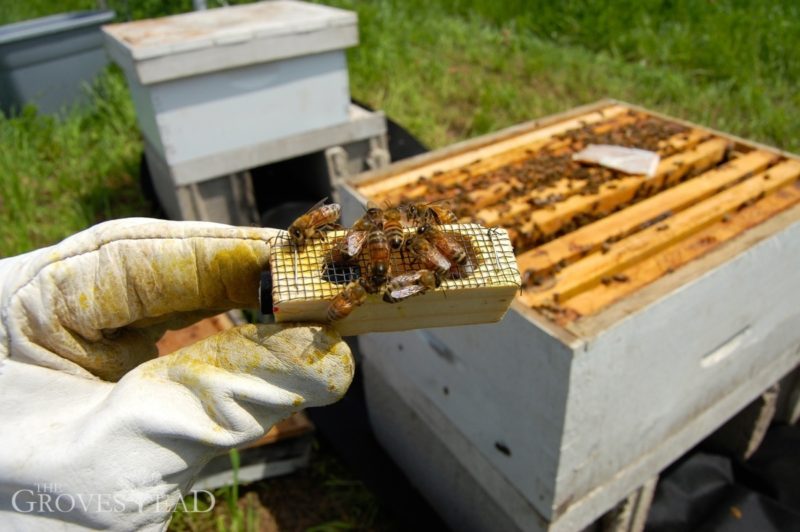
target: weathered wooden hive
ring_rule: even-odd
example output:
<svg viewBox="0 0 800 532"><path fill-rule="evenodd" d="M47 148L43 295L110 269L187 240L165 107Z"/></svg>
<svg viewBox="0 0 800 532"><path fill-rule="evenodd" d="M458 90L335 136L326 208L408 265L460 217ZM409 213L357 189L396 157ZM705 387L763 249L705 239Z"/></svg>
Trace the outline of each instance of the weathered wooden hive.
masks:
<svg viewBox="0 0 800 532"><path fill-rule="evenodd" d="M796 156L616 101L605 101L423 155L353 180L340 190L346 218L358 215L367 199L380 203L447 201L463 221L507 228L513 243L525 287L500 325L362 336L371 417L381 440L431 499L450 507L451 524L490 529L489 516L508 529L574 528L584 526L652 477L800 362L800 160ZM630 175L572 161L572 154L590 144L614 144L657 151L662 159L653 177ZM441 473L465 475L475 482L448 485ZM486 501L476 509L466 502L470 497Z"/></svg>

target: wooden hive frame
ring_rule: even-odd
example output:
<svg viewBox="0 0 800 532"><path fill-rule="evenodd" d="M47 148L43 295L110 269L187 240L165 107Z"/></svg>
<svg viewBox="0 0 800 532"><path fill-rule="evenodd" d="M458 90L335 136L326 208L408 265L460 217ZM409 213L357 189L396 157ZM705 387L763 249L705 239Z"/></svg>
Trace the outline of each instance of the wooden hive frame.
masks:
<svg viewBox="0 0 800 532"><path fill-rule="evenodd" d="M670 291L688 279L744 250L759 235L763 238L800 219L800 161L795 155L615 100L606 100L556 116L519 126L395 164L389 177L385 170L364 174L347 183L350 195L362 201L388 202L450 200L464 220L508 228L517 247L517 256L526 289L517 298L518 309L538 323L567 339L599 331L607 324ZM586 191L587 182L563 178L519 195L514 193L521 180L511 170L540 155L567 156L576 150L569 135L579 128L593 128L594 134L603 134L649 121L681 128L679 132L659 140L656 149L663 156L654 177L617 175Z"/></svg>
<svg viewBox="0 0 800 532"><path fill-rule="evenodd" d="M354 335L368 332L389 331L494 322L499 321L507 311L520 285L519 272L507 231L500 229L488 229L477 224L441 225L443 231L460 237L468 255L467 267L458 267L458 278L446 278L438 288L393 304L382 301L383 291L369 295L366 303L355 309L348 317L330 324L343 335ZM332 265L327 259L333 246L347 234L346 230L326 232L326 238L309 240L300 250L292 244L285 233L278 236L271 250L270 267L272 278L273 313L277 322L327 322L327 310L332 299L352 280L356 279L369 268L365 251L360 254L352 267ZM422 268L405 250L392 251L391 262L392 274L397 275ZM406 228L406 235L411 234L416 228Z"/></svg>

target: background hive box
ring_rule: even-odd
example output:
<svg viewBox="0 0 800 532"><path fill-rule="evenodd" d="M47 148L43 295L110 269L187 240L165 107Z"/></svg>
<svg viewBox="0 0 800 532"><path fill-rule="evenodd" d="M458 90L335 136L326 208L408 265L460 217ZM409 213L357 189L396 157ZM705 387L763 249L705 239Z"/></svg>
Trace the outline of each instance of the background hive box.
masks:
<svg viewBox="0 0 800 532"><path fill-rule="evenodd" d="M182 185L243 170L263 162L251 160L250 147L265 145L272 141L345 123L350 119L350 99L345 49L358 43L357 18L354 13L324 6L279 0L209 10L156 19L109 25L103 28L109 54L126 72L140 126L148 145L172 170L176 185Z"/></svg>
<svg viewBox="0 0 800 532"><path fill-rule="evenodd" d="M114 11L85 11L60 14L0 26L0 108L7 116L19 113L26 104L34 104L40 113L54 114L63 111L76 104L85 105L91 101L87 87L108 62L103 46L103 39L100 26L114 19Z"/></svg>
<svg viewBox="0 0 800 532"><path fill-rule="evenodd" d="M359 214L365 201L430 201L449 197L462 220L504 225L512 235L526 288L500 324L362 336L367 378L391 383L392 391L427 428L425 434L451 453L458 471L464 471L520 529L584 527L693 446L800 362L800 283L799 164L796 156L615 101L605 101L405 161L351 181L340 189L346 223ZM569 157L584 144L601 141L659 150L663 158L655 177L631 176L578 167ZM429 496L442 497L429 477L444 472L412 467L431 442L387 418L371 403L370 412L383 442ZM466 497L451 494L448 503L480 524L480 509Z"/></svg>

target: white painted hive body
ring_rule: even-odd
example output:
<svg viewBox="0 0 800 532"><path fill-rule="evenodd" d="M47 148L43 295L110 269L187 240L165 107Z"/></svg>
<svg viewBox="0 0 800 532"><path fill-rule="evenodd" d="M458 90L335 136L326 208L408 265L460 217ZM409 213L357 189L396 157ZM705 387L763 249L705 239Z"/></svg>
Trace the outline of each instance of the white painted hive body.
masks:
<svg viewBox="0 0 800 532"><path fill-rule="evenodd" d="M688 160L689 171L664 172L664 182L649 192L603 214L548 237L528 251L518 248L517 259L523 272L541 260L536 250L558 250L561 244L592 233L583 226L607 227L605 220L627 220L613 240L582 241L589 247L572 249L559 264L551 264L540 287L529 287L499 324L362 336L369 411L379 438L413 480L443 511L453 526L468 530L493 530L492 521L517 530L575 530L585 527L704 438L800 362L800 205L797 157L630 106L607 101L415 158L349 182L341 190L345 219L358 213L366 199L382 200L395 189L392 180L411 190L438 179L443 181L512 151L533 153L545 142L563 142L565 131L611 120L611 110L621 108L618 120L638 113L687 127L680 135L688 139L664 166ZM560 198L540 210L537 230L546 231L570 201L595 206L631 184L641 186L634 178L616 177L588 195ZM665 217L658 209L642 214L645 203L676 205ZM731 181L723 186L705 187L722 176ZM455 476L462 482L450 488L444 479ZM732 194L744 194L741 205L731 203ZM500 181L483 189L504 191ZM504 206L493 212L501 218L509 211ZM694 195L690 201L681 196L688 189ZM512 208L523 203L503 199ZM483 202L483 190L473 198ZM581 267L584 278L574 280Z"/></svg>
<svg viewBox="0 0 800 532"><path fill-rule="evenodd" d="M173 170L176 186L247 169L238 159L249 147L345 123L350 120L350 99L345 49L357 44L357 19L354 13L329 7L283 0L209 10L170 17L105 26L106 44L113 59L122 66L129 81L141 129L149 146Z"/></svg>

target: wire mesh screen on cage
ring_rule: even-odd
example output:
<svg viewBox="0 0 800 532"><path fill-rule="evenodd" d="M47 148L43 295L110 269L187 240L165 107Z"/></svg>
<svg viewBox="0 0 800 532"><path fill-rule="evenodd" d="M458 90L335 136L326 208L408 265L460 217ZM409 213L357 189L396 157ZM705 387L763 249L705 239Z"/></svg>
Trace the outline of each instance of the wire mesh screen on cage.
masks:
<svg viewBox="0 0 800 532"><path fill-rule="evenodd" d="M443 274L438 288L393 304L384 301L380 292L368 296L367 301L346 318L331 325L343 334L494 322L502 318L520 285L520 276L508 234L504 229L486 228L476 224L439 225L439 230L462 245L467 257ZM348 283L368 275L370 268L370 256L367 247L349 263L333 262L330 252L347 237L347 230L325 232L326 239L309 239L302 248L295 247L286 236L280 235L272 249L271 260L273 312L276 322L297 321L327 322L327 307ZM389 263L390 277L421 270L426 266L405 247L391 251ZM416 228L406 228L406 240L414 235Z"/></svg>

